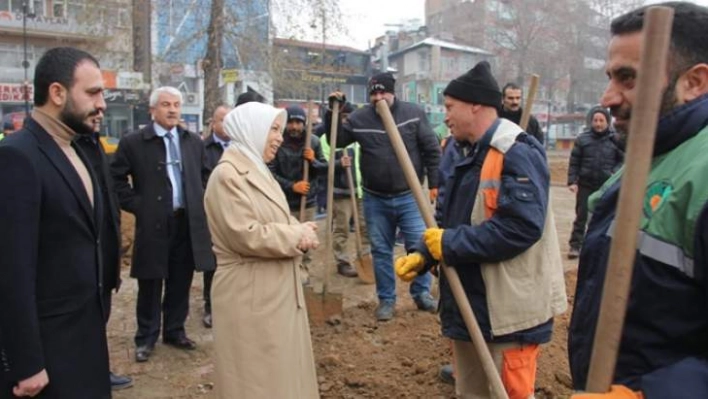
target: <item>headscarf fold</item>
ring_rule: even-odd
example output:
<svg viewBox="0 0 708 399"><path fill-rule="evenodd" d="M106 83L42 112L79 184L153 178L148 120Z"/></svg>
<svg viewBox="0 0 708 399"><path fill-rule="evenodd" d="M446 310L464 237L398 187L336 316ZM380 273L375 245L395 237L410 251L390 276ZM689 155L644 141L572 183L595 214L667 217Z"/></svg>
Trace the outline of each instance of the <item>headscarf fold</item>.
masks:
<svg viewBox="0 0 708 399"><path fill-rule="evenodd" d="M263 159L263 153L265 149L268 134L273 123L277 120L281 123L281 129L284 129L286 122L286 114L285 110L276 108L267 104L254 102L250 102L238 106L227 114L224 120L224 125L225 131L231 139L230 146L233 146L249 158L258 168L263 173L268 177L271 173Z"/></svg>

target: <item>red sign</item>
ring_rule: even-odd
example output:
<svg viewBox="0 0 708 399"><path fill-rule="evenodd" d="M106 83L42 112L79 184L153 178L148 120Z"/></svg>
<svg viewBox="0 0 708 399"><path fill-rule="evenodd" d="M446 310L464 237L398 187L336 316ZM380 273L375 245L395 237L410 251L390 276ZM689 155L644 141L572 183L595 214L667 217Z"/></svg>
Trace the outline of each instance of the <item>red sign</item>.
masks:
<svg viewBox="0 0 708 399"><path fill-rule="evenodd" d="M8 84L0 83L0 103L20 103L25 101L24 90L24 85L20 84ZM33 85L29 85L27 88L28 92L28 101L33 101Z"/></svg>

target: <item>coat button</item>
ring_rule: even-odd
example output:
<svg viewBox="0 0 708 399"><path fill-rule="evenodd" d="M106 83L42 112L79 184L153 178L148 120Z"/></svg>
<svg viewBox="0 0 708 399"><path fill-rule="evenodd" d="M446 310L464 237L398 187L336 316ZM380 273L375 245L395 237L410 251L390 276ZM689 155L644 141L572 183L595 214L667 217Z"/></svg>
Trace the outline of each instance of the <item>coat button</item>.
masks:
<svg viewBox="0 0 708 399"><path fill-rule="evenodd" d="M163 200L162 199L162 196L158 196L157 199L159 201Z"/></svg>

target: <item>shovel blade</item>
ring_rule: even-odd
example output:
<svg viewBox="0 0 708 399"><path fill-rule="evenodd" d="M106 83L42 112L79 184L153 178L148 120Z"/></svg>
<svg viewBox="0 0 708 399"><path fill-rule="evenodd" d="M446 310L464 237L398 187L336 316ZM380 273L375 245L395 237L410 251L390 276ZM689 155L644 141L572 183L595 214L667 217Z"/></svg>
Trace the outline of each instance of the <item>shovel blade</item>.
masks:
<svg viewBox="0 0 708 399"><path fill-rule="evenodd" d="M329 292L316 292L310 287L306 287L304 291L309 320L312 325L322 326L331 318L334 316L341 316L342 310L342 294Z"/></svg>
<svg viewBox="0 0 708 399"><path fill-rule="evenodd" d="M375 284L375 277L373 265L373 260L371 254L365 254L359 256L355 261L355 265L358 276L361 281L366 284Z"/></svg>

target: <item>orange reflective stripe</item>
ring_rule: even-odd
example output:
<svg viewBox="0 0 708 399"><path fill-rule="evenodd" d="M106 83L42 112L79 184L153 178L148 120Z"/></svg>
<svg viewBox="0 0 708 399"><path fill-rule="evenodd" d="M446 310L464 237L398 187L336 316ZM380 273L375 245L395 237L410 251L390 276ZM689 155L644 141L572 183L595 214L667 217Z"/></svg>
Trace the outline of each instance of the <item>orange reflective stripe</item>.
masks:
<svg viewBox="0 0 708 399"><path fill-rule="evenodd" d="M539 355L539 345L525 345L519 348L509 349L503 351L502 380L504 386L510 399L526 399L534 395L537 364L537 359Z"/></svg>
<svg viewBox="0 0 708 399"><path fill-rule="evenodd" d="M501 180L504 157L504 154L495 148L490 148L486 156L482 166L479 189L482 191L485 203L485 218L490 219L496 211L499 189L501 184Z"/></svg>

